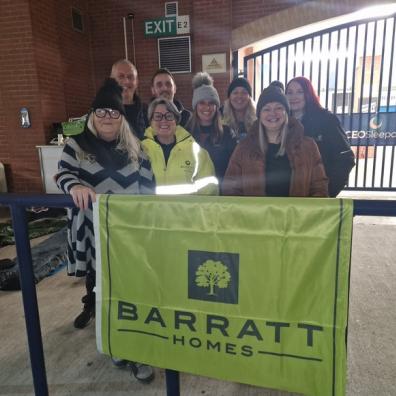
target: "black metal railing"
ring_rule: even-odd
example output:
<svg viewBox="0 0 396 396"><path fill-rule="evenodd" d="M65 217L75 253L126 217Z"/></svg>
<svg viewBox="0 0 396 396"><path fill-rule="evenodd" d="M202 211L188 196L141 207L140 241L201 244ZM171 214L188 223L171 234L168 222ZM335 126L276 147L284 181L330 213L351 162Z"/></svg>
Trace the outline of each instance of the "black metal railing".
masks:
<svg viewBox="0 0 396 396"><path fill-rule="evenodd" d="M36 396L48 396L48 388L39 315L36 289L32 261L26 212L25 208L30 207L50 207L54 208L75 207L71 196L59 194L33 195L0 194L0 205L8 205L11 210L12 220L19 266L19 272L25 317L34 389ZM180 389L179 372L167 369L165 372L167 396L180 396Z"/></svg>
<svg viewBox="0 0 396 396"><path fill-rule="evenodd" d="M48 396L48 390L41 332L39 313L28 231L25 207L50 207L54 208L75 207L70 195L52 194L36 195L0 194L0 205L8 205L11 210L19 267L20 279L25 317L33 381L35 395L40 396ZM371 200L354 200L354 215L371 216L396 216L396 201L386 200L381 201ZM180 396L180 387L179 375L177 371L165 369L167 396Z"/></svg>
<svg viewBox="0 0 396 396"><path fill-rule="evenodd" d="M262 90L273 80L279 80L285 84L294 77L303 75L311 80L323 106L339 116L356 155L356 166L350 176L347 189L364 190L396 191L396 179L394 168L396 161L395 155L396 135L396 77L394 71L396 66L394 60L395 46L396 14L390 16L363 20L337 26L296 38L244 57L244 75L253 85L253 98L257 100Z"/></svg>

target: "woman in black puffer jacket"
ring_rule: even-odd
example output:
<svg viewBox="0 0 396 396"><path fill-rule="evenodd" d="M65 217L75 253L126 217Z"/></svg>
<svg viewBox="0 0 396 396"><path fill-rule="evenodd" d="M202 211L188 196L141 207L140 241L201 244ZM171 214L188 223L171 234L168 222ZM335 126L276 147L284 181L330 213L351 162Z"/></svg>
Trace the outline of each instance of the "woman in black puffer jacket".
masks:
<svg viewBox="0 0 396 396"><path fill-rule="evenodd" d="M326 173L329 179L329 197L336 197L347 183L349 174L355 163L355 157L340 122L336 116L322 107L310 81L304 77L296 77L289 81L286 87L286 94L288 98L292 115L302 123L305 131L305 135L313 138L317 144L322 158Z"/></svg>

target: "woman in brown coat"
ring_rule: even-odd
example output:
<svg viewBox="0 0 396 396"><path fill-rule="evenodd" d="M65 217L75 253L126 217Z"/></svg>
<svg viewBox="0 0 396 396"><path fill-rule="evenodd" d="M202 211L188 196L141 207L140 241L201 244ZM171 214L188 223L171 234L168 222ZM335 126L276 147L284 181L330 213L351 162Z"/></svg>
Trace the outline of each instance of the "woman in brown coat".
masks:
<svg viewBox="0 0 396 396"><path fill-rule="evenodd" d="M226 172L223 184L223 195L250 196L308 197L328 197L328 182L317 146L313 139L305 136L302 125L292 117L289 117L289 104L282 90L277 86L271 85L261 93L257 106L257 115L258 119L253 126L250 134L235 149Z"/></svg>

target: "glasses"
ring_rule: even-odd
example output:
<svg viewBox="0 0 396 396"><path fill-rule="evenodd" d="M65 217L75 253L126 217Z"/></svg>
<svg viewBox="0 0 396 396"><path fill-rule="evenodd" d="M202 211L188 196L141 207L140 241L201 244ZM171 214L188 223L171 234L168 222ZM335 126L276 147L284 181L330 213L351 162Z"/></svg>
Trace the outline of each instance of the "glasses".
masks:
<svg viewBox="0 0 396 396"><path fill-rule="evenodd" d="M114 119L118 119L121 115L120 111L108 108L98 108L94 110L95 115L100 118L103 118L107 115L105 114L109 114L110 118Z"/></svg>
<svg viewBox="0 0 396 396"><path fill-rule="evenodd" d="M164 119L168 121L173 121L175 120L175 116L172 112L168 112L164 114L159 112L154 112L153 115L152 119L155 121L160 121L163 119Z"/></svg>

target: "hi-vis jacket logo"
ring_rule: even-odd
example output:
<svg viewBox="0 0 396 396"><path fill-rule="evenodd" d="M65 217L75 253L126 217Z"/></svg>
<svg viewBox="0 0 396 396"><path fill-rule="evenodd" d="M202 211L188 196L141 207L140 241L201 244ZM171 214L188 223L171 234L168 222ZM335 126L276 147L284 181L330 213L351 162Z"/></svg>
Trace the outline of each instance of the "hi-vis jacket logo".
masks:
<svg viewBox="0 0 396 396"><path fill-rule="evenodd" d="M239 268L239 254L222 252L220 253L190 250L188 253L188 298L193 299L234 304L238 304Z"/></svg>

